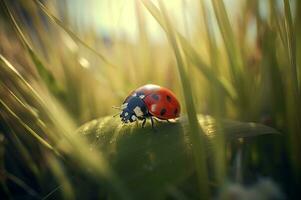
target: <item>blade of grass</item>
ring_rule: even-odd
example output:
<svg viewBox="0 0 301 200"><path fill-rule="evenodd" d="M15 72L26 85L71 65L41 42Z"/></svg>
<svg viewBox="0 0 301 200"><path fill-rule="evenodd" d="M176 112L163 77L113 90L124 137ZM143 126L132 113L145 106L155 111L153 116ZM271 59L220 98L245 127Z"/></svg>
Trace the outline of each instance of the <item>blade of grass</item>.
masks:
<svg viewBox="0 0 301 200"><path fill-rule="evenodd" d="M61 28L75 41L79 43L88 49L96 55L105 63L110 66L115 68L116 66L109 61L105 56L101 54L93 48L88 45L88 44L78 37L75 33L65 26L63 22L59 19L50 13L46 7L38 0L33 0L37 5L37 6L41 8L41 9L50 20L51 21L55 24L59 26Z"/></svg>
<svg viewBox="0 0 301 200"><path fill-rule="evenodd" d="M10 180L23 189L27 192L27 194L35 198L40 198L40 197L37 192L22 180L16 176L8 172L6 172L5 176Z"/></svg>
<svg viewBox="0 0 301 200"><path fill-rule="evenodd" d="M84 147L88 144L86 144L67 131L72 129L67 125L69 124L65 114L64 116L62 112L57 110L58 105L53 105L53 102L49 100L47 104L46 104L37 92L31 86L11 64L0 54L0 67L7 71L11 75L29 88L29 92L32 92L33 96L41 103L43 108L48 114L48 116L58 129L57 131L60 132L60 136L61 136L70 144L72 149L66 150L72 152L70 156L74 156L73 159L79 161L82 165L82 167L89 167L94 170L95 174L98 178L105 178L117 192L117 195L121 198L125 199L129 198L129 194L122 184L120 180L116 176L110 169L106 160L98 153L97 155L84 148L79 148L77 146ZM21 125L25 125L25 129L30 129L30 127L24 123ZM23 122L15 113L10 113L13 114ZM32 130L28 130L33 134L36 133ZM49 137L54 136L53 134L48 134ZM63 120L66 123L61 124ZM2 99L0 103L2 104ZM91 156L86 156L89 154Z"/></svg>
<svg viewBox="0 0 301 200"><path fill-rule="evenodd" d="M300 170L301 168L300 154L301 150L301 137L299 133L301 129L301 109L299 105L300 101L300 95L298 87L298 78L296 60L296 40L295 31L291 15L290 4L288 0L283 0L284 4L285 24L285 33L287 44L286 50L288 54L288 59L290 66L288 73L287 85L289 88L287 91L287 100L286 104L287 108L287 118L289 126L290 131L289 140L289 144L288 144L291 149L291 160L297 177L301 176Z"/></svg>
<svg viewBox="0 0 301 200"><path fill-rule="evenodd" d="M222 93L231 99L231 101L235 103L237 100L237 94L231 84L230 84L226 82L228 81L217 78L216 74L202 61L196 51L188 42L182 35L178 35L179 41L180 41L184 51L185 55L197 68L211 84L215 87Z"/></svg>
<svg viewBox="0 0 301 200"><path fill-rule="evenodd" d="M62 91L58 84L53 75L44 65L39 57L35 52L29 42L26 38L18 24L12 13L10 9L5 1L3 1L2 6L3 6L5 11L9 18L12 25L17 33L18 36L21 41L25 46L25 47L29 54L38 72L42 79L46 84L47 86L54 95L59 96L61 95Z"/></svg>
<svg viewBox="0 0 301 200"><path fill-rule="evenodd" d="M219 74L218 58L219 60L215 35L210 24L208 13L206 7L205 2L201 0L200 4L202 11L203 15L203 19L206 31L206 36L208 43L210 61L211 67L211 71L218 76ZM224 149L220 147L225 147L225 139L221 133L214 143L214 159L215 177L218 183L222 185L226 175L226 157ZM212 102L213 113L217 121L218 128L222 133L223 129L220 121L224 114L226 106L225 105L226 96L223 89L222 91L220 87L210 85L210 102ZM231 99L233 102L234 104L234 99Z"/></svg>
<svg viewBox="0 0 301 200"><path fill-rule="evenodd" d="M288 41L287 46L290 64L291 66L291 76L292 86L296 95L299 95L299 91L297 87L298 85L297 67L296 64L296 40L295 31L292 19L292 15L291 13L289 0L282 0L284 1L285 19L285 28L287 40Z"/></svg>
<svg viewBox="0 0 301 200"><path fill-rule="evenodd" d="M14 80L17 80L21 82L16 86L22 90L24 90L25 89L21 87L23 86L27 86L25 87L30 90L25 92L28 94L32 94L30 96L34 98L42 107L47 108L46 104L47 105L38 93L22 76L4 57L0 54L0 66L7 75L7 77L12 77L12 79L17 78ZM32 109L24 102L4 83L3 84L3 88L7 89L6 90L16 102L17 103L19 103L24 110L26 112L31 114L35 119L36 124L49 136L47 137L53 136L53 134L50 134L48 130L47 130L45 126L45 122L43 122L43 120L36 116ZM44 110L48 111L48 108ZM17 81L15 82L18 83Z"/></svg>
<svg viewBox="0 0 301 200"><path fill-rule="evenodd" d="M42 198L40 199L42 200L46 200L50 198L48 197L50 197L61 188L61 185L59 185L56 187L47 194Z"/></svg>
<svg viewBox="0 0 301 200"><path fill-rule="evenodd" d="M21 108L23 108L25 112L26 112L31 115L34 119L35 125L37 125L45 135L47 135L50 140L51 138L54 142L55 141L57 136L50 132L50 130L46 125L46 124L39 116L35 114L33 110L25 101L20 99L17 95L4 84L4 86L3 86L6 90L16 102L17 104L18 102L20 106L21 104ZM13 130L12 128L11 130Z"/></svg>
<svg viewBox="0 0 301 200"><path fill-rule="evenodd" d="M217 78L215 73L202 61L200 57L196 51L190 44L185 37L182 36L179 32L175 30L175 31L180 42L186 57L193 63L193 65L197 67L197 68L211 84L218 88L233 101L235 102L236 100L237 95L231 85L222 80L221 80ZM166 30L167 32L167 28L162 15L159 10L152 2L145 0L142 1L146 8L152 15L156 20L165 32Z"/></svg>
<svg viewBox="0 0 301 200"><path fill-rule="evenodd" d="M31 156L29 151L22 142L17 135L12 126L7 119L4 118L0 112L0 119L4 122L5 126L7 126L6 128L10 130L10 132L9 137L12 139L10 139L15 147L18 151L20 155L20 158L24 160L24 162L26 162L30 169L35 175L37 177L39 177L39 171L37 166L34 162Z"/></svg>
<svg viewBox="0 0 301 200"><path fill-rule="evenodd" d="M138 68L142 68L140 69L144 72L140 74L145 74L144 77L140 77L143 79L149 80L153 79L153 71L152 64L153 66L152 57L151 47L151 43L147 30L147 25L142 7L141 3L137 0L135 3L135 12L137 19L138 30L139 36L138 35L139 41L139 52L141 52L140 56L138 57L139 65ZM140 66L144 66L144 68L139 67Z"/></svg>
<svg viewBox="0 0 301 200"><path fill-rule="evenodd" d="M19 117L5 102L0 99L0 102L3 108L14 118L27 130L29 134L39 141L43 146L50 150L54 152L55 154L60 155L58 151L53 148L50 144L41 137L28 125L20 118Z"/></svg>
<svg viewBox="0 0 301 200"><path fill-rule="evenodd" d="M283 27L285 27L282 23L284 20L279 15L275 4L273 0L270 0L269 4L271 12L270 20L272 21L272 26L273 24L276 28L277 32L278 33L280 38L282 42L285 47L287 46L287 38L285 36L285 31Z"/></svg>
<svg viewBox="0 0 301 200"><path fill-rule="evenodd" d="M60 188L62 192L63 199L72 199L76 198L74 196L73 186L72 186L70 181L66 175L66 173L63 166L61 164L57 158L50 154L48 154L47 157L47 161L49 165L52 170L53 175L54 175L60 184ZM48 194L47 196L49 196Z"/></svg>
<svg viewBox="0 0 301 200"><path fill-rule="evenodd" d="M6 147L5 142L6 144L6 139L3 133L0 130L0 167L1 177L0 179L1 193L4 198L7 198L12 199L12 195L9 189L7 183L6 185L6 180L7 180L5 176L4 177L5 169L5 153ZM1 116L1 112L0 115L0 120L2 120Z"/></svg>
<svg viewBox="0 0 301 200"><path fill-rule="evenodd" d="M248 86L253 83L252 76L248 76L248 74L244 72L244 64L242 54L240 49L229 19L228 14L226 10L225 5L223 0L212 0L213 9L223 41L226 49L226 53L229 61L229 68L233 86L238 96L236 104L238 108L239 114L241 119L246 120L248 119L250 112L251 114L250 99L251 99L248 95L247 91L249 91Z"/></svg>
<svg viewBox="0 0 301 200"><path fill-rule="evenodd" d="M10 62L3 57L4 56L0 54L0 66L2 70L8 71L8 73L12 76L16 78L28 88L29 92L31 92L32 93L34 98L41 102L45 104L45 103L41 97L38 93L23 77Z"/></svg>
<svg viewBox="0 0 301 200"><path fill-rule="evenodd" d="M38 93L23 77L16 69L16 68L9 63L1 54L0 57L0 66L3 71L6 75L8 77L9 77L17 83L16 87L25 93L33 98L37 104L43 108L46 113L49 113L49 110L47 106L49 103L49 101L47 105ZM3 88L6 88L6 90L11 96L15 101L16 103L20 104L24 111L31 114L35 119L36 125L41 128L41 129L48 137L57 138L54 134L49 132L49 131L45 126L45 122L44 122L38 117L35 114L31 108L17 96L17 94L12 91L5 83L1 83L3 84ZM52 121L55 121L52 115L47 116L50 117Z"/></svg>
<svg viewBox="0 0 301 200"><path fill-rule="evenodd" d="M295 28L296 34L295 32L296 38L296 54L297 58L296 63L297 61L297 66L301 67L301 24L299 19L301 19L301 1L297 1L296 4L296 13L294 18L295 24ZM299 89L300 94L301 92L301 70L298 70Z"/></svg>
<svg viewBox="0 0 301 200"><path fill-rule="evenodd" d="M47 137L55 139L55 134L59 132L60 140L54 140L55 144L59 146L58 151L52 147L49 143L42 138L11 109L1 98L0 100L0 104L5 110L9 114L21 124L27 132L28 132L42 144L47 149L53 150L55 154L62 155L66 154L72 158L72 160L77 162L79 166L83 169L87 169L88 168L92 170L94 177L100 179L104 179L108 182L110 186L115 192L119 199L129 199L130 195L125 187L121 181L110 168L108 163L106 159L98 152L97 154L92 152L87 148L88 144L76 137L72 133L72 129L69 124L69 120L68 116L63 113L62 109L58 109L58 105L53 102L54 101L48 98L47 105L40 97L40 96L31 86L11 64L0 54L0 64L1 70L5 70L8 74L10 76L17 79L16 83L20 82L30 89L25 91L33 94L33 96L38 98L38 102L41 103L42 108L47 114L53 124L56 128L54 133L46 131ZM64 142L65 145L61 146L59 142ZM42 97L47 98L46 93ZM17 103L20 99L16 98ZM65 151L62 149L63 147Z"/></svg>
<svg viewBox="0 0 301 200"><path fill-rule="evenodd" d="M177 63L177 67L179 75L181 80L182 86L189 123L190 129L190 139L192 143L193 147L193 151L198 178L199 186L200 193L202 197L206 199L210 197L210 193L208 185L208 176L205 155L205 151L203 143L204 134L200 127L198 122L195 108L192 95L191 86L185 70L185 64L181 54L180 49L176 40L176 34L170 22L168 17L163 3L159 0L159 4L162 14L162 21L166 28L163 28L166 34L174 52ZM143 1L145 6L152 5L151 1ZM153 16L157 19L161 18L158 16Z"/></svg>
<svg viewBox="0 0 301 200"><path fill-rule="evenodd" d="M223 0L212 0L214 11L218 24L220 30L222 35L222 37L226 47L229 59L231 70L232 75L234 79L238 77L237 74L241 70L242 64L242 63L240 55L239 50L235 42L235 38L230 22L228 15L226 11L225 6ZM239 80L234 80L237 81Z"/></svg>

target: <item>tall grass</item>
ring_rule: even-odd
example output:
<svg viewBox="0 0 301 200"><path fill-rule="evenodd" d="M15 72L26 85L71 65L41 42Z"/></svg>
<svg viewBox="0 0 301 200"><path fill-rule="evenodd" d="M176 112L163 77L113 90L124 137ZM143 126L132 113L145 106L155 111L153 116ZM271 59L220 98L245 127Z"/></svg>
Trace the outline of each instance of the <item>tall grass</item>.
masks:
<svg viewBox="0 0 301 200"><path fill-rule="evenodd" d="M118 32L111 31L106 35L96 31L97 27L84 26L72 18L67 11L70 5L70 1L15 1L1 0L0 28L0 126L1 196L12 199L24 196L41 199L56 198L72 199L77 198L102 198L130 199L149 194L148 198L177 198L181 199L212 198L229 182L238 180L234 174L239 174L240 184L255 182L254 174L271 178L279 184L289 198L297 197L301 179L300 96L300 30L301 2L292 0L275 1L243 0L238 5L239 15L233 17L229 4L222 0L183 2L183 6L192 3L198 6L190 13L177 13L184 19L195 20L194 29L188 30L188 22L184 33L178 25L167 1L133 1L138 33L138 40L132 41L126 37L118 37ZM146 83L155 83L172 89L179 97L183 110L181 126L159 125L158 136L133 125L124 128L118 120L106 116L115 114L111 107L120 104L131 90ZM272 131L263 126L223 120L227 118L241 122L252 121L271 126L282 132L281 136L267 136L228 142L229 137L254 136ZM166 40L153 42L147 25L150 16L163 31ZM93 121L82 127L80 132L89 137L80 136L75 129L84 123L99 117L105 118ZM199 113L209 114L215 118L200 117ZM118 1L111 1L110 6L118 6ZM173 145L162 144L167 138ZM210 133L214 133L214 140L210 140ZM174 161L174 170L169 168ZM74 10L80 17L81 11ZM136 186L141 190L133 192ZM240 162L235 166L235 160Z"/></svg>

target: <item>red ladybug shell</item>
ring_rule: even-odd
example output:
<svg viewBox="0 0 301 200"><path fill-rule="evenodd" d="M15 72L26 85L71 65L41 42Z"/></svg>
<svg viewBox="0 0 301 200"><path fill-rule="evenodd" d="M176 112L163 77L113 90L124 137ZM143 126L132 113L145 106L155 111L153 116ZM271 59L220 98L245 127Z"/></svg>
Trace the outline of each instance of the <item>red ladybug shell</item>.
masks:
<svg viewBox="0 0 301 200"><path fill-rule="evenodd" d="M167 120L168 119L173 119L179 117L180 112L181 110L180 105L174 93L168 89L157 85L149 84L141 87L135 90L133 93L144 93L142 94L146 96L143 99L148 109L149 113L158 118L161 119Z"/></svg>

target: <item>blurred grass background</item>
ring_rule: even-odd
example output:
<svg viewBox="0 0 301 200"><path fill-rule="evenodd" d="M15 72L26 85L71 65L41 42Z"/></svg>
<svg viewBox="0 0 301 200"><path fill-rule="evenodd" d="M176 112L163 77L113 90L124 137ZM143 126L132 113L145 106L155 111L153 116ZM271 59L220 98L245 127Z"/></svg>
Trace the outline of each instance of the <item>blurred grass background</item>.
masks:
<svg viewBox="0 0 301 200"><path fill-rule="evenodd" d="M78 198L107 198L107 191L114 191L116 198L132 198L123 182L110 167L110 163L100 152L90 151L88 142L74 134L76 127L95 118L115 114L111 107L120 104L130 91L146 83L153 83L170 88L176 93L182 103L183 111L188 117L197 173L200 187L194 181L184 180L179 187L186 191L200 193L208 197L223 187L227 181L234 180L241 184L251 184L259 177L269 177L277 183L289 199L299 196L301 164L300 99L301 28L299 20L301 16L301 2L296 0L273 0L261 1L257 0L229 1L217 0L137 1L83 1L15 0L11 1L1 0L0 37L0 118L1 194L6 198L44 198L53 197L69 199ZM282 133L281 137L261 137L241 140L232 143L224 150L225 142L221 136L216 142L215 183L213 188L208 182L205 151L202 142L202 132L197 122L196 113L202 113L214 116L217 121L227 118L239 121L253 121L273 127ZM237 179L237 169L231 167L239 151L242 151L242 172ZM179 198L184 198L186 194L179 194L179 190L173 189ZM88 194L93 190L95 194Z"/></svg>

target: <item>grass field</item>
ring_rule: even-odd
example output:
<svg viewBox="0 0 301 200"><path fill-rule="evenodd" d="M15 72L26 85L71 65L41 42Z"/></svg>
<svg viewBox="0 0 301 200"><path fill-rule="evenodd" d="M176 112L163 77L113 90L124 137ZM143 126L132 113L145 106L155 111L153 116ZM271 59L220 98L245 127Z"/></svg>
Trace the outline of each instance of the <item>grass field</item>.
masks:
<svg viewBox="0 0 301 200"><path fill-rule="evenodd" d="M271 0L267 1L251 0L184 0L170 1L164 0L98 1L0 0L0 199L215 199L295 199L300 196L301 178L301 26L301 0ZM113 117L118 111L111 106L119 106L131 91L149 82L169 88L177 95L182 107L181 117L172 123L156 122L154 132L149 121L144 129L140 124L122 124L119 117Z"/></svg>

